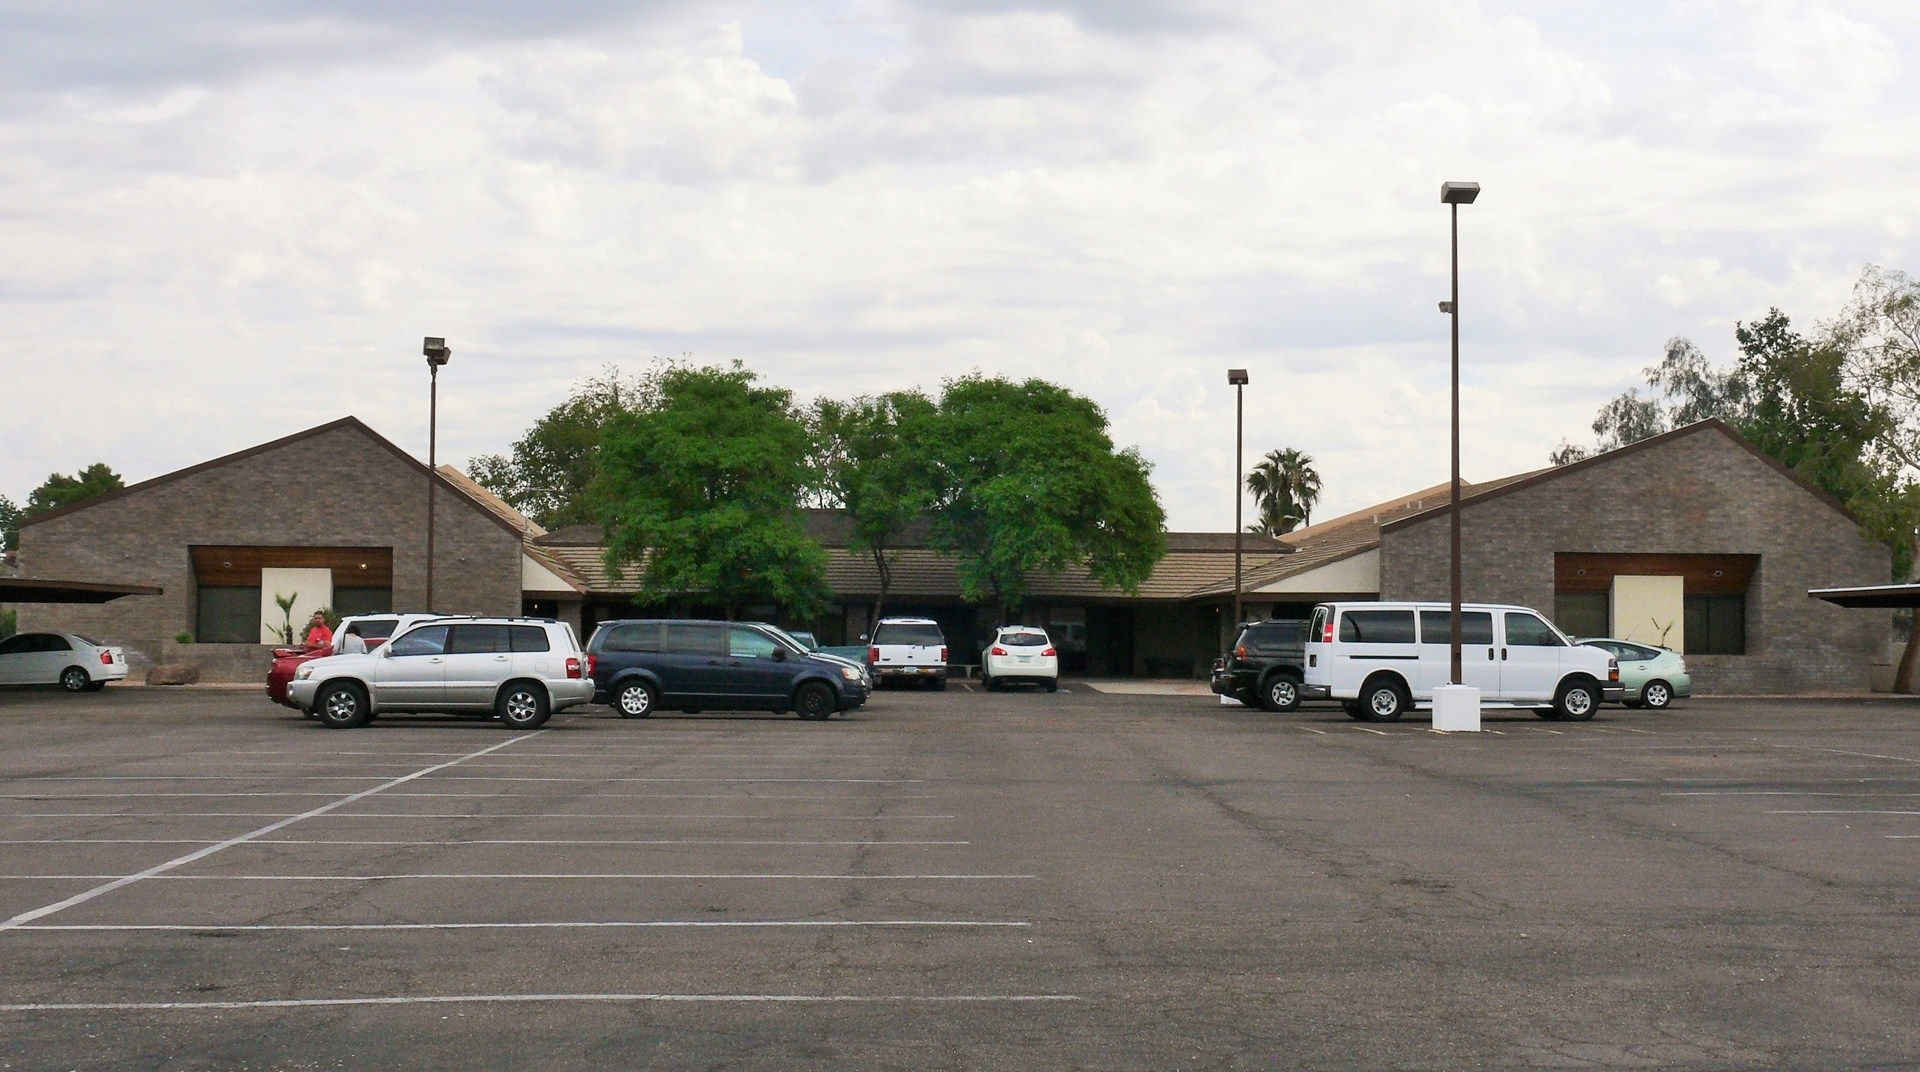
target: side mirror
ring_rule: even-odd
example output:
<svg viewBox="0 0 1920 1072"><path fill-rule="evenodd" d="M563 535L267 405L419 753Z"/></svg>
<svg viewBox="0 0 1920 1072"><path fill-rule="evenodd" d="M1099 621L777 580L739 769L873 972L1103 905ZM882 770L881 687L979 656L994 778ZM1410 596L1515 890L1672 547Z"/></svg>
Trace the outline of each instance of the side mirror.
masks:
<svg viewBox="0 0 1920 1072"><path fill-rule="evenodd" d="M773 661L782 662L787 661L788 655L786 649L777 646L773 651L772 656Z"/></svg>
<svg viewBox="0 0 1920 1072"><path fill-rule="evenodd" d="M867 633L863 633L859 635L859 640L863 643L868 643L870 639L870 635Z"/></svg>

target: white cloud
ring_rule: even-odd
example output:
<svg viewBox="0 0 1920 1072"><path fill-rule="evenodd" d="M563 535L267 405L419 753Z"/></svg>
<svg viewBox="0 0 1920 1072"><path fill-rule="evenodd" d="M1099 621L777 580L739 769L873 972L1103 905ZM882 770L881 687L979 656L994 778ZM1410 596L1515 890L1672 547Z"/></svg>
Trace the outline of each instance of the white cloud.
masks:
<svg viewBox="0 0 1920 1072"><path fill-rule="evenodd" d="M1898 52L1920 29L1883 9L1775 3L1531 7L1487 2L1230 5L844 1L823 5L571 5L539 18L520 7L194 8L202 73L166 54L186 32L137 18L98 48L127 67L16 68L0 106L0 355L18 403L0 433L0 488L17 499L49 472L103 459L140 478L350 412L423 451L425 402L418 336L446 334L457 354L443 381L443 455L500 450L579 376L610 360L737 358L808 395L923 385L975 369L1055 377L1105 405L1121 440L1146 449L1177 526L1225 526L1233 413L1224 368L1250 367L1248 452L1293 444L1320 458L1333 513L1444 479L1446 223L1438 182L1475 178L1487 192L1462 214L1468 477L1533 468L1680 333L1724 357L1733 323L1777 305L1804 321L1831 314L1863 261L1912 266L1915 112ZM49 56L79 48L57 18L36 30Z"/></svg>

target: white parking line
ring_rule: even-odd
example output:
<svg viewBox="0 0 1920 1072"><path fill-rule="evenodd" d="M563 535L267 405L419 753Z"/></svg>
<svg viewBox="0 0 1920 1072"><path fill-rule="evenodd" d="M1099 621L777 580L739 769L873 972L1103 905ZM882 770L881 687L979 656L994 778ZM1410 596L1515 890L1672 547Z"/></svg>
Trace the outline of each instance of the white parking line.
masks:
<svg viewBox="0 0 1920 1072"><path fill-rule="evenodd" d="M289 817L281 812L159 813L96 813L90 812L0 813L0 819L115 818L157 821L180 818L229 817L263 818L280 817L293 821L323 815L337 819L491 819L502 820L563 819L571 821L649 819L792 821L953 820L955 815L794 815L631 813L531 813L510 811L498 813L370 813L328 812L322 809ZM357 800L372 790L349 799Z"/></svg>
<svg viewBox="0 0 1920 1072"><path fill-rule="evenodd" d="M292 999L230 1001L89 1003L29 1003L0 1005L0 1012L41 1012L168 1011L324 1008L352 1006L435 1005L487 1003L520 1004L547 1003L832 1004L972 1004L1070 1002L1083 1000L1077 995L1060 994L970 995L806 995L784 994L521 994Z"/></svg>
<svg viewBox="0 0 1920 1072"><path fill-rule="evenodd" d="M399 873L356 875L166 874L150 876L151 881L216 882L373 882L416 880L558 881L577 880L684 881L1021 881L1035 880L1036 875L1006 874L948 874L724 873ZM0 881L97 880L118 877L111 875L68 874L0 874Z"/></svg>
<svg viewBox="0 0 1920 1072"><path fill-rule="evenodd" d="M641 840L537 839L412 840L333 840L260 838L246 844L250 846L320 846L329 845L373 847L439 846L591 846L614 847L704 846L827 847L946 847L971 845L967 840L895 840L873 839L823 840L652 839ZM0 845L215 844L216 839L72 838L0 840Z"/></svg>
<svg viewBox="0 0 1920 1072"><path fill-rule="evenodd" d="M839 929L878 928L969 929L1030 928L1029 921L909 920L705 920L391 923L299 924L27 924L13 929L38 932L353 932L459 930L632 929Z"/></svg>
<svg viewBox="0 0 1920 1072"><path fill-rule="evenodd" d="M1857 757L1883 759L1912 764L1920 764L1920 759L1899 756L1851 751L1823 747L1776 744L1772 747L1800 750L1810 750Z"/></svg>
<svg viewBox="0 0 1920 1072"><path fill-rule="evenodd" d="M916 784L927 780L922 779L834 778L712 777L547 777L525 776L449 776L438 781L457 780L544 782L565 783L754 783ZM1 780L11 782L167 781L240 780L365 780L385 779L387 775L320 775L236 774L232 775L140 775L27 777ZM450 767L462 761L456 760L428 769L434 771ZM417 773L405 776L410 780L421 775Z"/></svg>
<svg viewBox="0 0 1920 1072"><path fill-rule="evenodd" d="M510 738L456 759L421 769L297 815L279 818L276 822L162 863L133 874L118 877L106 883L45 906L27 911L0 922L0 931L9 930L86 902L113 891L163 874L236 845L242 844L304 820L326 814L346 805L462 762L539 736L549 731L542 729L529 734Z"/></svg>
<svg viewBox="0 0 1920 1072"><path fill-rule="evenodd" d="M1746 790L1722 790L1718 791L1683 791L1663 792L1658 795L1672 797L1717 796L1803 796L1857 798L1889 798L1911 796L1920 796L1920 794L1878 793L1851 793L1824 791Z"/></svg>
<svg viewBox="0 0 1920 1072"><path fill-rule="evenodd" d="M45 801L72 801L134 798L139 799L187 798L196 799L311 797L333 797L338 793L303 791L230 791L232 792L28 794L0 794L0 800ZM772 801L808 801L828 803L845 803L844 797L724 793L710 794L636 793L596 793L574 798L591 800L606 799ZM426 793L389 793L385 798L538 799L535 793L430 792ZM933 794L887 796L886 802L937 800Z"/></svg>
<svg viewBox="0 0 1920 1072"><path fill-rule="evenodd" d="M1868 814L1913 816L1920 815L1920 810L1871 810L1822 809L1818 810L1769 810L1765 814L1788 815L1819 815L1828 814L1847 815L1851 814L1864 815Z"/></svg>

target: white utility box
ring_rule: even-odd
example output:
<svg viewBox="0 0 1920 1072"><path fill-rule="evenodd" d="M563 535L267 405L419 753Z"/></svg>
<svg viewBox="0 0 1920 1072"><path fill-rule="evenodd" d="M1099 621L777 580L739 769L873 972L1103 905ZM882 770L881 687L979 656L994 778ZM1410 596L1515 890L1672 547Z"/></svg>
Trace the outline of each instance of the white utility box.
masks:
<svg viewBox="0 0 1920 1072"><path fill-rule="evenodd" d="M1480 704L1481 694L1478 688L1465 685L1446 684L1433 689L1432 722L1433 729L1445 732L1477 732L1481 731Z"/></svg>

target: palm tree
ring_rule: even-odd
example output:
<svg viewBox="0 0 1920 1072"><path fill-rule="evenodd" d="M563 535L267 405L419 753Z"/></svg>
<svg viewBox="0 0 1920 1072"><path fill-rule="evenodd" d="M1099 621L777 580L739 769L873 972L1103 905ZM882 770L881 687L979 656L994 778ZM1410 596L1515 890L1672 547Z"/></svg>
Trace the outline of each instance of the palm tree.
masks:
<svg viewBox="0 0 1920 1072"><path fill-rule="evenodd" d="M1313 467L1311 456L1292 447L1268 452L1247 476L1247 487L1255 497L1259 520L1248 530L1260 535L1274 537L1308 524L1311 511L1322 490L1322 480Z"/></svg>

